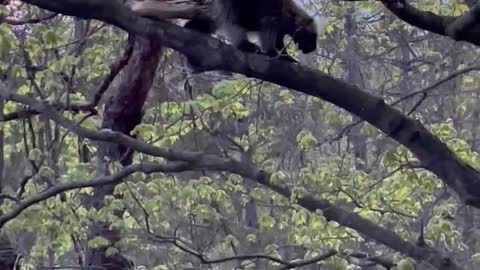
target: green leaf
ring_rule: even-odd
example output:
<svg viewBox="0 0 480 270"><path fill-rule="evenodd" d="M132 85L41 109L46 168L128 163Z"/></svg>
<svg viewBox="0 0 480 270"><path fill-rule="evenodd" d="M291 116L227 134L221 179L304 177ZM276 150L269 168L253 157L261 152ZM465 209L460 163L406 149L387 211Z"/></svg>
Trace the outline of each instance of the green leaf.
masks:
<svg viewBox="0 0 480 270"><path fill-rule="evenodd" d="M297 135L296 139L302 149L307 150L313 149L314 148L318 146L318 142L317 140L311 132L307 130L303 130Z"/></svg>
<svg viewBox="0 0 480 270"><path fill-rule="evenodd" d="M108 256L112 256L118 254L119 252L119 250L117 248L113 247L108 247L105 252L105 254L108 258Z"/></svg>
<svg viewBox="0 0 480 270"><path fill-rule="evenodd" d="M48 30L44 33L44 37L47 47L47 48L51 48L56 47L59 39L60 39L56 32L57 31L52 30Z"/></svg>
<svg viewBox="0 0 480 270"><path fill-rule="evenodd" d="M480 253L476 253L472 255L470 259L471 261L477 265L479 265L480 263Z"/></svg>
<svg viewBox="0 0 480 270"><path fill-rule="evenodd" d="M42 166L39 170L39 175L47 178L53 178L55 174L54 170L51 168L47 166Z"/></svg>
<svg viewBox="0 0 480 270"><path fill-rule="evenodd" d="M409 259L401 259L401 260L397 262L396 270L414 270L414 263Z"/></svg>
<svg viewBox="0 0 480 270"><path fill-rule="evenodd" d="M111 244L109 240L101 236L98 236L88 241L88 247L93 248L97 248L106 247L110 245Z"/></svg>
<svg viewBox="0 0 480 270"><path fill-rule="evenodd" d="M278 186L284 184L288 178L288 176L285 172L281 171L277 171L272 174L270 180L271 183Z"/></svg>
<svg viewBox="0 0 480 270"><path fill-rule="evenodd" d="M158 136L158 130L154 125L150 124L140 123L142 124L137 125L131 133L131 135L135 136L135 135L144 140L149 140Z"/></svg>
<svg viewBox="0 0 480 270"><path fill-rule="evenodd" d="M309 194L306 188L304 187L298 186L292 189L291 201L292 200L293 202L297 202L298 199L302 199L303 198Z"/></svg>
<svg viewBox="0 0 480 270"><path fill-rule="evenodd" d="M260 218L259 222L260 224L260 228L261 230L270 229L274 227L276 223L275 219L268 215L262 215Z"/></svg>
<svg viewBox="0 0 480 270"><path fill-rule="evenodd" d="M246 237L247 241L251 242L249 243L253 243L257 242L257 238L255 234L248 234Z"/></svg>
<svg viewBox="0 0 480 270"><path fill-rule="evenodd" d="M37 148L33 148L29 151L28 155L28 159L38 163L39 162L41 161L43 153Z"/></svg>

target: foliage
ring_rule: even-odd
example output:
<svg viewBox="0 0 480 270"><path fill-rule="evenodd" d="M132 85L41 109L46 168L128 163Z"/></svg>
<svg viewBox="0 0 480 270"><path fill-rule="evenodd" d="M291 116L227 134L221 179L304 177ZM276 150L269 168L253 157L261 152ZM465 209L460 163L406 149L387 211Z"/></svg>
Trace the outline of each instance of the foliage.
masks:
<svg viewBox="0 0 480 270"><path fill-rule="evenodd" d="M427 243L432 246L444 245L455 252L464 254L470 264L479 265L478 247L468 238L477 239L478 229L466 234L466 224L452 217L465 217L457 200L444 194L442 182L425 168L419 167L417 159L404 147L391 143L382 133L329 103L270 84L235 76L217 83L210 89L199 93L192 98L165 100L149 98L144 110L143 121L131 132L137 139L165 149L186 150L240 159L245 155L255 165L272 174L269 184L292 189L292 195L286 198L273 190L234 173L211 170L178 173L132 174L115 187L115 192L104 199L105 206L98 210L87 208L82 201L93 193L93 188L76 189L34 204L4 226L3 231L17 242L26 255L23 260L25 270L52 260L57 265L70 265L84 248L108 247L109 256L125 250L143 269L160 270L185 268L199 263L192 250L209 260L244 254L263 254L286 261L314 258L327 248L342 252L348 249L357 249L373 254L393 254L398 270L414 269L414 261L381 246L355 231L326 218L321 211L314 212L299 206L298 201L308 196L335 204L396 233L405 240L414 242L419 235L418 220L427 216L425 227ZM65 104L81 104L91 100L103 78L110 72L109 65L122 55L125 34L112 27L96 21L86 22L60 16L45 23L19 25L0 24L0 71L13 79L12 89L15 93ZM468 60L474 54L461 45L455 45L459 55L446 55L446 46L440 46L432 39L409 45L424 63L409 67L413 72L393 63L414 61L400 51L402 37L412 39L422 35L421 31L394 20L373 20L371 14L384 13L379 4L365 1L340 5L322 1L325 14L335 17L327 24L322 41L321 57L316 58L316 68L333 76L342 77L357 71L362 73L364 87L384 96L387 102L398 100L398 96L420 89L449 73L456 63ZM3 193L15 194L22 188L18 179L31 175L24 188L23 198L30 198L54 184L95 179L97 159L80 162L78 148L85 147L95 154L99 145L76 135L39 115L2 123L5 167L9 177L2 185ZM476 74L470 74L439 90L445 92L451 88L463 97L439 95L427 98L421 105L410 99L396 106L405 112L415 109L412 117L418 119L465 162L478 170L480 162L476 149L479 95ZM466 6L456 0L439 6L438 1L420 1L417 7L439 14L457 15L465 12ZM89 238L88 227L100 221L121 232L122 241L114 246L104 237ZM65 110L63 116L85 128L95 130L101 127L101 116ZM279 267L279 262L250 259L223 262L218 268L242 265L246 268ZM348 256L339 255L317 263L326 269L356 269ZM258 227L253 229L246 226L245 210L252 200L256 205ZM164 159L136 153L134 163L167 163ZM2 108L5 116L28 108L8 100ZM349 15L356 21L355 38L351 37L343 17ZM16 205L15 201L5 200L0 207L1 213L9 213ZM352 67L348 51L355 43L358 67ZM23 17L41 17L38 9L22 8ZM25 54L38 70L31 79L25 63ZM79 24L89 29L84 41L76 39ZM64 82L62 76L75 70L73 87ZM357 148L363 148L364 158L356 154ZM122 169L112 166L112 174ZM159 76L158 81L173 79ZM246 128L240 125L247 120Z"/></svg>

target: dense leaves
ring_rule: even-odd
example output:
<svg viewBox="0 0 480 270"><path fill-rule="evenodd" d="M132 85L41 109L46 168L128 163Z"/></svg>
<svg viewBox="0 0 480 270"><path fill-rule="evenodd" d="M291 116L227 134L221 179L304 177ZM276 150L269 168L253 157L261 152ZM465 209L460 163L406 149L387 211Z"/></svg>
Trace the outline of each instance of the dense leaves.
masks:
<svg viewBox="0 0 480 270"><path fill-rule="evenodd" d="M328 209L312 211L298 202L306 198L330 203L392 232L409 243L415 243L423 230L426 243L466 269L478 269L480 262L475 210L462 204L436 175L404 146L395 143L377 129L337 107L318 98L238 75L227 76L217 73L187 74L182 55L169 50L162 55L155 80L143 109L142 121L128 134L149 145L185 155L201 154L191 160L187 158L175 160L166 154L154 156L136 150L132 163L170 165L177 161L188 165L172 171L137 171L121 178L101 200L103 207L89 207L88 203L99 191L93 187L71 189L31 204L1 228L21 258L22 269L78 268L89 249L104 249L107 257L122 254L131 259L139 269L191 269L195 267L211 267L217 269L287 269L291 268L354 269L368 265L382 269L391 262L396 270L421 269L423 262L406 254L400 244L384 247L382 240L340 225L345 221L326 218ZM457 43L404 23L375 2L339 3L332 1L316 1L309 9L329 18L323 30L318 52L309 56L300 55L293 43L287 49L299 57L304 64L368 90L417 120L450 148L457 158L480 170L478 152L479 94L477 72L457 73L459 69L476 65L476 52L471 45ZM127 33L103 22L56 15L28 4L11 4L2 8L0 35L0 90L46 102L66 120L91 131L101 129L109 99L130 75L125 68L106 89L100 90L114 63L124 55ZM1 214L12 213L27 200L43 194L56 186L94 179L101 175L99 151L104 142L86 138L30 104L3 99L2 144ZM469 10L463 1L420 1L415 7L441 15L458 16ZM269 173L268 185L261 185L257 179L239 174L230 159L246 166L252 165ZM122 236L117 243L104 234L92 235L91 227L100 223ZM111 175L122 173L123 166L114 160L106 166ZM226 160L227 169L218 165L211 155ZM104 96L99 103L91 103L99 93ZM278 191L283 188L290 190L288 198ZM49 18L35 23L28 21L34 18Z"/></svg>

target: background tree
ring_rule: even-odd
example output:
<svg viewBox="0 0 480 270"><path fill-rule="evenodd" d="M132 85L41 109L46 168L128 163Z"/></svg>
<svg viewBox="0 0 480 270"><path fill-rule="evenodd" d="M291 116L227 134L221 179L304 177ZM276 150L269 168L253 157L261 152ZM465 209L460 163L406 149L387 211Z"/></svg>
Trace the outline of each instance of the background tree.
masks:
<svg viewBox="0 0 480 270"><path fill-rule="evenodd" d="M478 129L477 48L478 42L477 4L467 1L420 1L416 3L392 0L352 2L316 1L303 3L314 14L329 19L316 54L299 56L302 66L242 53L223 43L172 24L134 16L119 0L28 0L3 3L0 30L0 100L2 127L0 134L0 229L0 269L134 269L199 269L433 269L475 269L479 268L478 223L479 192ZM191 75L183 54L201 64L204 72Z"/></svg>

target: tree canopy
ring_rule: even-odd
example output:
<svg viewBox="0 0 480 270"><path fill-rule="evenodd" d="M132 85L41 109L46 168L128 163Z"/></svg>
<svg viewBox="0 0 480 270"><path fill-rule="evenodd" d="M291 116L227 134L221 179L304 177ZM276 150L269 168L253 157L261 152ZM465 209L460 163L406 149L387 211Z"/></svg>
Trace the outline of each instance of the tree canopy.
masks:
<svg viewBox="0 0 480 270"><path fill-rule="evenodd" d="M317 51L303 56L292 41L287 47L289 54L298 56L299 64L261 55L241 52L219 38L188 30L176 21L164 21L134 15L122 0L0 0L0 269L146 269L150 270L251 269L354 269L371 270L476 269L480 268L480 227L479 220L480 196L480 103L478 46L480 42L480 4L472 0L297 1L324 23ZM198 67L194 73L188 61L194 61Z"/></svg>

